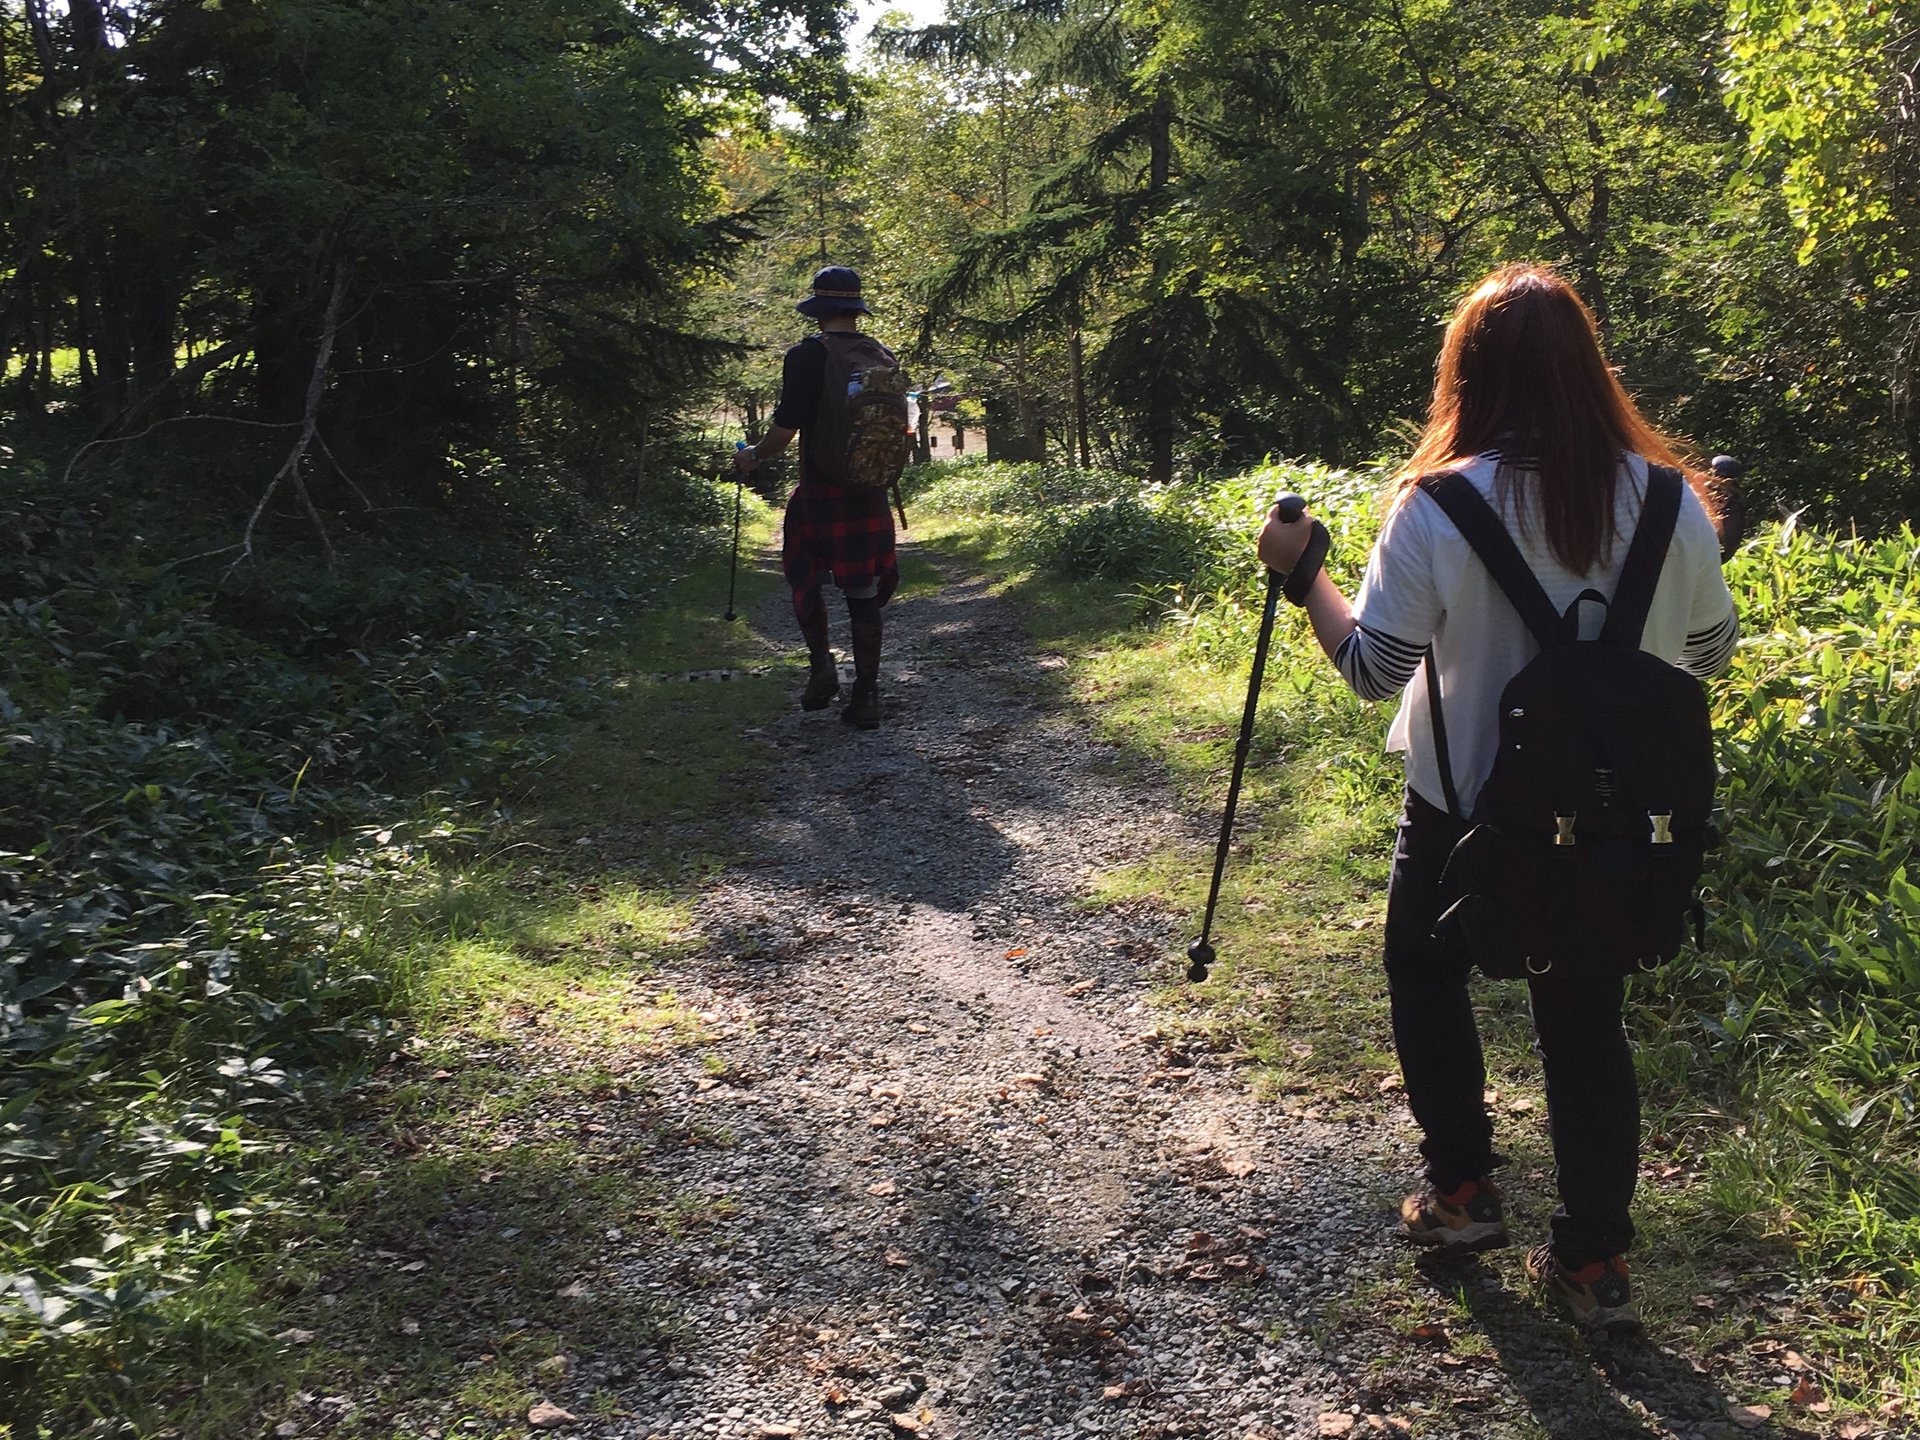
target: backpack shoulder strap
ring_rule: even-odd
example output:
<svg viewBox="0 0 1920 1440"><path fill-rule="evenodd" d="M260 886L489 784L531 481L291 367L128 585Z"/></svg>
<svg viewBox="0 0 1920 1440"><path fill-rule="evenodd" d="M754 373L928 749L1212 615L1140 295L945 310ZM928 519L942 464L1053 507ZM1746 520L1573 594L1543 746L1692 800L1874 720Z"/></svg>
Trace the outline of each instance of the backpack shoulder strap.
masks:
<svg viewBox="0 0 1920 1440"><path fill-rule="evenodd" d="M1678 470L1649 464L1644 502L1600 638L1602 642L1630 648L1638 648L1677 522L1685 481Z"/></svg>
<svg viewBox="0 0 1920 1440"><path fill-rule="evenodd" d="M1550 648L1567 638L1564 620L1518 550L1501 519L1470 481L1457 472L1445 472L1420 479L1418 487L1436 501L1470 546L1542 648Z"/></svg>

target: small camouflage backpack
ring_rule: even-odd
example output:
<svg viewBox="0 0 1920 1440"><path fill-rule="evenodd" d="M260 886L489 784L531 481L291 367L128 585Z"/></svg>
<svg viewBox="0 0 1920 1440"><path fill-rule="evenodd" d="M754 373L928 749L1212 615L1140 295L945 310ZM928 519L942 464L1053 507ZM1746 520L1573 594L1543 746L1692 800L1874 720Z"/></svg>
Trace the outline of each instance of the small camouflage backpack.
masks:
<svg viewBox="0 0 1920 1440"><path fill-rule="evenodd" d="M860 332L825 331L818 337L828 350L819 412L807 442L814 471L823 480L858 488L886 488L896 483L911 456L906 380L891 351L871 337Z"/></svg>

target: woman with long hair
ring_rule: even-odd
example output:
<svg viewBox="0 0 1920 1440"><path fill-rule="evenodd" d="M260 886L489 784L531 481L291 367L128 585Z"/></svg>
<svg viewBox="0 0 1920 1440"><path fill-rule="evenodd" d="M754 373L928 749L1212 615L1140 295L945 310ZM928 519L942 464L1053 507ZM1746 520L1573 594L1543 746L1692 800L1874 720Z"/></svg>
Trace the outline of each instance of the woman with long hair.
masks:
<svg viewBox="0 0 1920 1440"><path fill-rule="evenodd" d="M1564 279L1546 267L1510 264L1487 277L1459 304L1444 337L1426 429L1390 495L1386 520L1353 605L1322 569L1303 598L1315 636L1347 682L1365 699L1402 698L1388 747L1406 753L1406 798L1391 870L1384 948L1394 1038L1410 1107L1422 1133L1426 1186L1402 1203L1402 1233L1443 1253L1467 1253L1509 1243L1490 1120L1483 1102L1486 1069L1467 989L1472 959L1434 931L1445 907L1440 874L1494 765L1500 692L1541 648L1478 555L1421 481L1446 471L1461 476L1487 501L1555 607L1597 625L1583 594L1614 595L1656 464L1683 470L1674 445L1645 420L1606 363L1591 312ZM1629 1211L1639 1164L1639 1098L1633 1060L1622 1022L1623 980L1615 975L1549 973L1528 976L1532 1015L1544 1072L1559 1197L1549 1240L1529 1253L1526 1270L1587 1327L1622 1333L1639 1327L1624 1257L1634 1233ZM1703 679L1726 667L1739 632L1703 476L1690 473L1639 646ZM1286 523L1273 511L1258 540L1261 560L1283 575L1299 565L1310 534L1310 516ZM1444 739L1436 741L1429 673L1446 699Z"/></svg>

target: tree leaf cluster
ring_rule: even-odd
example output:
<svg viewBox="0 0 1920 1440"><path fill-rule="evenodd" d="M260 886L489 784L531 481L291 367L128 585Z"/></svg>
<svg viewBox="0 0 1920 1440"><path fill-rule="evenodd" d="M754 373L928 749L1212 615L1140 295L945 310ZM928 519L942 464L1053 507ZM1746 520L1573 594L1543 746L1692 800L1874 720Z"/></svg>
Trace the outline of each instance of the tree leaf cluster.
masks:
<svg viewBox="0 0 1920 1440"><path fill-rule="evenodd" d="M1312 5L1139 0L1038 6L952 4L945 24L889 37L870 77L869 129L845 183L863 207L879 284L919 308L918 349L1033 423L1021 428L1056 447L1084 428L1152 475L1237 468L1266 454L1363 459L1395 451L1424 408L1440 325L1461 291L1498 263L1521 258L1559 265L1595 308L1611 353L1648 409L1705 454L1733 452L1752 466L1762 512L1774 503L1877 526L1908 512L1917 492L1910 237L1914 32L1898 7L1846 0L1815 8L1713 0L1602 0L1575 8L1536 0L1376 0ZM983 123L1000 114L1058 117L1023 145ZM1067 369L1046 360L1081 344L1089 393L1076 397ZM940 245L887 246L893 230L940 236ZM968 166L951 162L953 133L969 135ZM984 205L990 163L1006 204Z"/></svg>

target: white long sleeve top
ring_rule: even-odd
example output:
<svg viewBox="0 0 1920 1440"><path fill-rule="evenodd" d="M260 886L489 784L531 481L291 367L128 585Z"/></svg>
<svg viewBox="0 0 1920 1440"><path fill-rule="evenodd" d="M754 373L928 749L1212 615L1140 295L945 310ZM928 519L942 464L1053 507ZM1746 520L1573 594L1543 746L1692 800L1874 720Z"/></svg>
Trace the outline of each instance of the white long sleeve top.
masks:
<svg viewBox="0 0 1920 1440"><path fill-rule="evenodd" d="M1422 657L1431 643L1439 675L1456 793L1467 815L1491 770L1497 745L1497 704L1501 690L1540 648L1485 567L1433 498L1417 491L1393 510L1371 555L1355 609L1357 628L1336 653L1335 664L1356 693L1369 700L1402 699L1388 737L1388 750L1405 752L1408 786L1438 808L1445 804ZM1721 572L1718 535L1697 496L1687 487L1640 646L1704 679L1723 671L1739 636L1734 604ZM1503 508L1494 499L1499 452L1490 450L1459 470L1499 512L1518 548L1556 608L1564 611L1584 589L1613 595L1645 495L1648 462L1637 454L1624 456L1615 507L1616 539L1606 560L1590 575L1574 575L1552 556L1536 506L1536 483L1527 471L1510 472L1509 500ZM1581 638L1594 638L1604 620L1604 606L1581 606Z"/></svg>

